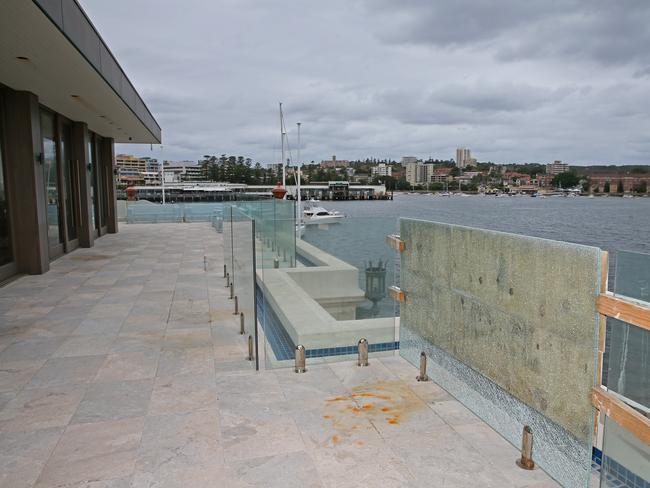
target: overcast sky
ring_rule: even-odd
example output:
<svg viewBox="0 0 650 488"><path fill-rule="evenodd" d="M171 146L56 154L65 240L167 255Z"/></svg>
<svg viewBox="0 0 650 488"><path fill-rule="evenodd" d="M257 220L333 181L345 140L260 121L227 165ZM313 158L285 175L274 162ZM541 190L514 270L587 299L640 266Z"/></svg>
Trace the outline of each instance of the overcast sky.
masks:
<svg viewBox="0 0 650 488"><path fill-rule="evenodd" d="M573 164L608 163L650 163L650 1L646 0L525 0L295 0L81 0L81 3L163 129L164 159L200 159L202 155L227 153L247 156L264 163L280 160L278 101L283 101L292 150L296 144L295 122L302 122L303 161L373 157L398 159L403 156L454 158L456 146L468 146L479 161L508 162L547 162L557 158ZM150 156L149 146L121 146L116 149ZM154 146L153 156L160 156L160 147Z"/></svg>

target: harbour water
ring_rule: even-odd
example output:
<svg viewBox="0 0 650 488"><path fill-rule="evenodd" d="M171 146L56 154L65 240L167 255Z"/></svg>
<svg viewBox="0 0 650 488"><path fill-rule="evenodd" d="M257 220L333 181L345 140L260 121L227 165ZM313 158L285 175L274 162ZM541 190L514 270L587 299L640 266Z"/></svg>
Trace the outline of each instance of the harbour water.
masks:
<svg viewBox="0 0 650 488"><path fill-rule="evenodd" d="M387 283L395 283L395 256L385 243L385 235L398 231L400 216L475 227L594 246L610 251L610 277L614 276L616 251L621 250L650 253L650 198L586 197L565 198L561 197L538 198L524 197L499 198L486 196L444 197L428 195L395 195L394 201L323 202L323 206L346 213L347 218L342 223L329 226L308 226L303 239L363 270L367 261L388 260ZM381 316L393 314L392 302L387 298L379 304ZM365 288L365 279L360 272L360 287Z"/></svg>

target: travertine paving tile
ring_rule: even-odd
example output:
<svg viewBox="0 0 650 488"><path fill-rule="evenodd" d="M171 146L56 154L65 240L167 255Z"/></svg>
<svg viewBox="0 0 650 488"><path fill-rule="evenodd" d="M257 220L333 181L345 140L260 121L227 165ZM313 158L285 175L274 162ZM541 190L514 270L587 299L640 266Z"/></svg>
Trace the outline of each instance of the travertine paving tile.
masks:
<svg viewBox="0 0 650 488"><path fill-rule="evenodd" d="M61 436L63 427L23 432L2 432L0 436L0 487L7 488L29 488L33 486L38 477L41 470L50 456Z"/></svg>
<svg viewBox="0 0 650 488"><path fill-rule="evenodd" d="M156 377L148 415L159 415L188 412L210 408L214 408L216 404L216 393L213 375L208 375L185 374L168 377Z"/></svg>
<svg viewBox="0 0 650 488"><path fill-rule="evenodd" d="M6 392L17 391L24 387L45 363L45 360L19 360L0 363L0 392Z"/></svg>
<svg viewBox="0 0 650 488"><path fill-rule="evenodd" d="M291 453L301 451L305 449L300 433L293 419L287 415L279 415L268 412L258 415L249 415L221 409L220 414L221 436L223 440L224 455L227 463L239 460L268 456L281 453Z"/></svg>
<svg viewBox="0 0 650 488"><path fill-rule="evenodd" d="M72 425L67 428L42 472L36 486L40 488L64 486L69 484L121 478L132 475L135 467L137 449L141 438L144 425L144 417L95 423Z"/></svg>
<svg viewBox="0 0 650 488"><path fill-rule="evenodd" d="M232 467L238 479L247 486L262 486L270 488L321 488L325 486L321 481L317 471L311 458L306 452L294 452L289 454L281 454L250 459L232 463Z"/></svg>
<svg viewBox="0 0 650 488"><path fill-rule="evenodd" d="M83 336L70 336L56 351L52 357L69 357L86 356L103 355L107 354L111 346L115 339L115 335L95 335Z"/></svg>
<svg viewBox="0 0 650 488"><path fill-rule="evenodd" d="M9 432L32 431L54 427L63 427L67 425L78 407L85 393L85 387L79 385L24 390L17 394L0 412L1 431Z"/></svg>
<svg viewBox="0 0 650 488"><path fill-rule="evenodd" d="M147 412L153 386L153 379L145 380L95 383L89 386L78 408L71 420L71 424L95 422L145 416Z"/></svg>
<svg viewBox="0 0 650 488"><path fill-rule="evenodd" d="M45 359L49 359L66 339L60 337L46 338L40 338L20 340L11 344L0 353L0 365L9 362L33 360Z"/></svg>
<svg viewBox="0 0 650 488"><path fill-rule="evenodd" d="M222 280L222 237L208 224L121 225L120 233L103 236L92 249L80 249L53 262L50 273L24 277L0 290L0 487L128 488L259 487L355 487L493 486L518 488L556 486L541 470L526 473L513 465L518 452L433 382L416 383L417 370L398 356L373 357L368 368L358 368L355 361L308 363L308 373L299 376L289 369L254 372L254 362L246 360L248 334L253 333L253 324L246 322L246 336L239 335L239 317L232 314L234 305ZM263 337L260 362L264 369Z"/></svg>
<svg viewBox="0 0 650 488"><path fill-rule="evenodd" d="M94 378L105 359L105 356L83 356L81 357L73 357L53 358L46 361L42 368L37 372L26 386L28 388L41 388L79 384L85 384L91 382Z"/></svg>
<svg viewBox="0 0 650 488"><path fill-rule="evenodd" d="M82 321L74 331L73 335L116 335L120 330L124 321L123 317L105 317L103 318L87 318Z"/></svg>
<svg viewBox="0 0 650 488"><path fill-rule="evenodd" d="M157 375L161 377L166 377L189 374L200 375L213 375L215 371L213 352L212 347L195 347L186 349L178 348L164 349L161 354L158 366Z"/></svg>
<svg viewBox="0 0 650 488"><path fill-rule="evenodd" d="M155 376L158 364L159 356L159 352L136 352L116 353L108 355L98 371L96 376L95 381L100 382L107 382L133 380L147 379Z"/></svg>
<svg viewBox="0 0 650 488"><path fill-rule="evenodd" d="M223 466L223 451L221 444L217 415L215 409L207 409L177 414L147 417L141 443L138 450L136 468L136 473L151 473L156 475L158 479L163 479L169 474L177 471L195 468L207 471L213 466Z"/></svg>

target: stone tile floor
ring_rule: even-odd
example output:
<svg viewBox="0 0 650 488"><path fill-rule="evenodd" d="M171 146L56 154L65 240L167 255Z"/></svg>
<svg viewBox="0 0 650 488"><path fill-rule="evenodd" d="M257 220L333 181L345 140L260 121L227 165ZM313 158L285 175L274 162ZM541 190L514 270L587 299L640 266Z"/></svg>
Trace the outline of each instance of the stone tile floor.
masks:
<svg viewBox="0 0 650 488"><path fill-rule="evenodd" d="M372 358L369 368L358 368L353 361L308 366L308 373L299 375L290 370L253 372L235 315L224 312L232 307L224 289L221 238L208 224L121 225L120 234L101 237L93 249L80 249L52 263L51 271L41 276L25 276L0 289L0 487L31 487L156 488L169 487L471 487L548 487L557 485L540 470L525 472L514 466L518 451L432 382L416 383L416 370L398 356Z"/></svg>

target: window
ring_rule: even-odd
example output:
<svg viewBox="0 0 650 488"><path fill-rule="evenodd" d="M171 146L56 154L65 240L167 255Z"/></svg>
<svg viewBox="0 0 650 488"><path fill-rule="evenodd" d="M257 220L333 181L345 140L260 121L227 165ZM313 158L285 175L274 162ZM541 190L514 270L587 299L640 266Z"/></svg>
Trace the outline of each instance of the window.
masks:
<svg viewBox="0 0 650 488"><path fill-rule="evenodd" d="M5 174L3 154L2 125L3 119L2 108L0 105L0 266L7 264L13 261L11 238L11 231L7 192L7 186Z"/></svg>
<svg viewBox="0 0 650 488"><path fill-rule="evenodd" d="M47 210L48 238L50 249L56 249L63 241L63 237L59 227L60 218L59 213L59 196L58 173L58 165L56 151L55 124L55 118L53 113L45 110L41 110L41 128L43 144L43 153L42 157L44 182Z"/></svg>

